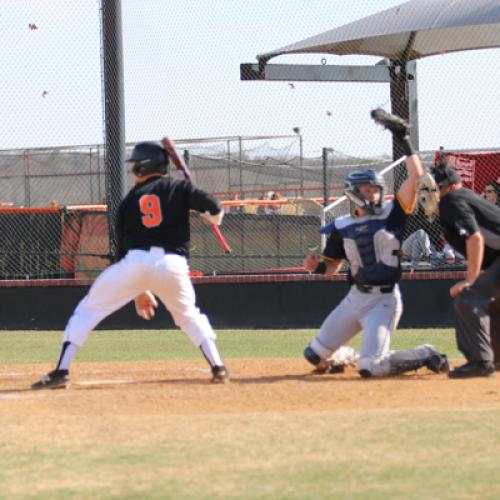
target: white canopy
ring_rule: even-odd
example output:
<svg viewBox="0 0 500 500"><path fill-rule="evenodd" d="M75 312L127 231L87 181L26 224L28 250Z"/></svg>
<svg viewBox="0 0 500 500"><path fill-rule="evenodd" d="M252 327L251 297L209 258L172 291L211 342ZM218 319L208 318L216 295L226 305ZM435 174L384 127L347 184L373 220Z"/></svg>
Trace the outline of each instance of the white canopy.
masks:
<svg viewBox="0 0 500 500"><path fill-rule="evenodd" d="M273 51L257 56L262 63L278 55L297 53L328 53L340 55L354 54L379 56L394 60L402 60L406 61L443 53L477 49L500 47L500 0L412 0L401 5Z"/></svg>

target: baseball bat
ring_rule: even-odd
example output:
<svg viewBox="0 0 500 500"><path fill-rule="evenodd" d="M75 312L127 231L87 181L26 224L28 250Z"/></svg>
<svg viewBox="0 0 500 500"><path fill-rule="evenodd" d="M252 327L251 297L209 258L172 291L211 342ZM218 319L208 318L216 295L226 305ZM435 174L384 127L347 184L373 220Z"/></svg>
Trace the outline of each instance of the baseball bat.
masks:
<svg viewBox="0 0 500 500"><path fill-rule="evenodd" d="M178 156L173 140L169 137L164 137L161 141L164 148L167 152L170 158L174 164L177 170L181 171L188 182L192 182L192 177L190 172L187 166L183 160ZM232 252L230 248L222 234L218 226L211 224L211 228L214 234L222 248L225 254Z"/></svg>
<svg viewBox="0 0 500 500"><path fill-rule="evenodd" d="M391 170L401 163L406 160L406 156L403 156L397 160L389 165L379 172L381 176L387 172L387 171ZM342 195L342 196L324 208L323 207L323 212L325 213L329 211L347 199L346 195Z"/></svg>

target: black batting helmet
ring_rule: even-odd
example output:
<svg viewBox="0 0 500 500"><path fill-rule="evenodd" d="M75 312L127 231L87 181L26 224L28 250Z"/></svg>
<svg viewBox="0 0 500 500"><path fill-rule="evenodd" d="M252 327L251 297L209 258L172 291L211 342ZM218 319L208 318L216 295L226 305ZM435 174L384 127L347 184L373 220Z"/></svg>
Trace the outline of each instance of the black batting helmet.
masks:
<svg viewBox="0 0 500 500"><path fill-rule="evenodd" d="M169 158L167 153L159 143L151 141L144 141L136 144L130 156L126 161L133 163L132 170L134 174L139 177L155 173L163 175L167 173L169 164Z"/></svg>
<svg viewBox="0 0 500 500"><path fill-rule="evenodd" d="M358 207L366 209L371 214L375 215L381 213L385 187L384 179L379 173L371 169L353 171L345 177L344 193L351 202ZM374 185L379 187L381 191L380 200L376 203L370 202L364 197L359 188L362 185Z"/></svg>

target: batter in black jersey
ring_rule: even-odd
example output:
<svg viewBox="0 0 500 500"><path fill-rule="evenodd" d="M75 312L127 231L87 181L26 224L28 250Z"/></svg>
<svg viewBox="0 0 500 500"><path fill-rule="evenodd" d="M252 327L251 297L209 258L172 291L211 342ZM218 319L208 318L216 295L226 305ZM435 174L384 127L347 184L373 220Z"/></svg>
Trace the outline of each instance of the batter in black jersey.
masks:
<svg viewBox="0 0 500 500"><path fill-rule="evenodd" d="M459 252L466 256L467 262L466 279L456 284L449 291L453 298L456 317L456 335L458 347L468 362L449 373L450 378L460 378L495 375L495 361L498 368L500 360L500 208L462 186L460 176L450 167L433 170L433 174L440 192L439 213L446 240Z"/></svg>
<svg viewBox="0 0 500 500"><path fill-rule="evenodd" d="M185 256L189 255L190 234L189 211L193 210L203 213L207 212L214 216L221 213L221 208L216 199L202 190L195 187L191 182L184 180L175 180L169 177L163 177L154 176L135 186L124 199L119 207L116 226L119 243L119 253L121 258L129 249L148 249L153 246L162 247L166 252Z"/></svg>
<svg viewBox="0 0 500 500"><path fill-rule="evenodd" d="M106 269L95 281L86 297L77 306L66 327L62 349L56 368L32 386L35 390L63 387L69 385L69 367L77 352L86 340L90 331L106 317L135 298L136 311L143 318L150 319L154 314L158 296L172 316L174 321L201 350L212 370L212 381L216 383L228 382L229 376L215 342L216 336L207 317L195 306L195 293L190 279L187 260L190 238L189 215L191 209L197 211L211 224L221 224L223 213L219 204L212 196L187 181L174 180L166 176L168 164L168 154L158 143L144 142L136 145L130 158L135 185L120 204L116 224L118 240L118 261Z"/></svg>

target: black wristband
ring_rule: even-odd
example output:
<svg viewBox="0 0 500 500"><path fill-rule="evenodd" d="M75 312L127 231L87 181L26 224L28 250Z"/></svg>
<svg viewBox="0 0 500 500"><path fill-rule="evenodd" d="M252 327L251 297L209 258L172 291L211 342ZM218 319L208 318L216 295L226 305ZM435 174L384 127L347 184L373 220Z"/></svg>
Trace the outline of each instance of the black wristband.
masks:
<svg viewBox="0 0 500 500"><path fill-rule="evenodd" d="M325 274L327 270L327 266L325 262L324 261L320 261L314 271L314 273L319 274Z"/></svg>
<svg viewBox="0 0 500 500"><path fill-rule="evenodd" d="M406 136L398 141L402 149L404 155L409 156L411 156L416 153L411 143L409 136Z"/></svg>

